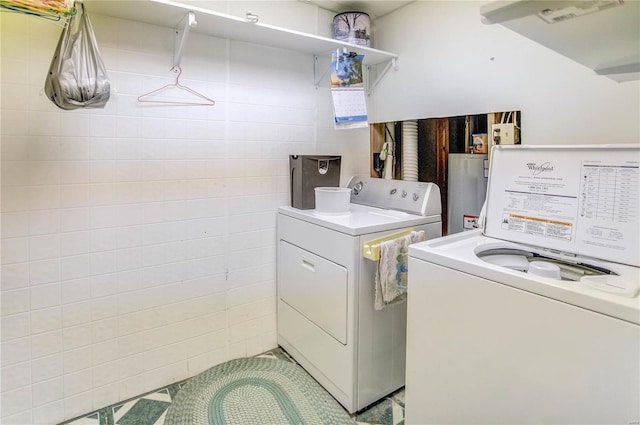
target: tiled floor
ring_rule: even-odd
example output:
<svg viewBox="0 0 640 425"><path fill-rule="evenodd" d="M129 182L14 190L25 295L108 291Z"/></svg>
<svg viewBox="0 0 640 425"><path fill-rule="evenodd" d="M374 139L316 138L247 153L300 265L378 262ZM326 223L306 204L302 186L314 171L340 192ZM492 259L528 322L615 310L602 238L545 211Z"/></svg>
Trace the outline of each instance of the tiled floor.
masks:
<svg viewBox="0 0 640 425"><path fill-rule="evenodd" d="M128 401L104 408L80 418L65 422L64 425L163 425L166 412L175 396L186 381L183 381ZM404 425L404 387L384 399L357 414L351 415L358 425ZM286 352L279 348L258 356L293 361Z"/></svg>

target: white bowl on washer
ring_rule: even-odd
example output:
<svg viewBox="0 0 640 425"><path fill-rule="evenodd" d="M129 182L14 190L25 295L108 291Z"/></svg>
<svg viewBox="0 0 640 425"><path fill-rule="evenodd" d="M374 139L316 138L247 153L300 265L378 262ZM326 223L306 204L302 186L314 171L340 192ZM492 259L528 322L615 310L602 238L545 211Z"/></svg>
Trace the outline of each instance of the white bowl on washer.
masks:
<svg viewBox="0 0 640 425"><path fill-rule="evenodd" d="M351 189L349 188L333 187L315 187L315 209L317 213L328 214L342 214L350 212L350 201Z"/></svg>

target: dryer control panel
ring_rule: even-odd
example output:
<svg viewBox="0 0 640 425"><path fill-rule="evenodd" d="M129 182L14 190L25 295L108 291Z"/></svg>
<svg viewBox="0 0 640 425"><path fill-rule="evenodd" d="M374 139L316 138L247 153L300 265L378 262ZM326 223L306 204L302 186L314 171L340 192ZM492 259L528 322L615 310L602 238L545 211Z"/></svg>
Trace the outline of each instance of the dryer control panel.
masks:
<svg viewBox="0 0 640 425"><path fill-rule="evenodd" d="M383 179L353 176L347 186L352 189L351 196L351 203L365 205L383 209L399 211L426 216L441 214L441 200L439 187L433 183Z"/></svg>

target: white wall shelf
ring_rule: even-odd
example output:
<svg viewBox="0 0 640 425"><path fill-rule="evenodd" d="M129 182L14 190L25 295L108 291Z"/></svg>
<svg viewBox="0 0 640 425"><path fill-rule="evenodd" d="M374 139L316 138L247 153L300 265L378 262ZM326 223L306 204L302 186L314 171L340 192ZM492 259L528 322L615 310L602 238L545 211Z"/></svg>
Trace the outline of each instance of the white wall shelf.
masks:
<svg viewBox="0 0 640 425"><path fill-rule="evenodd" d="M397 59L395 54L367 47L341 42L336 40L271 25L247 18L230 15L206 9L169 0L143 0L137 1L85 0L88 12L173 28L177 28L189 11L194 12L198 24L190 31L216 37L253 43L268 46L309 53L318 57L330 57L332 51L343 47L350 51L355 51L364 55L364 65L368 67Z"/></svg>

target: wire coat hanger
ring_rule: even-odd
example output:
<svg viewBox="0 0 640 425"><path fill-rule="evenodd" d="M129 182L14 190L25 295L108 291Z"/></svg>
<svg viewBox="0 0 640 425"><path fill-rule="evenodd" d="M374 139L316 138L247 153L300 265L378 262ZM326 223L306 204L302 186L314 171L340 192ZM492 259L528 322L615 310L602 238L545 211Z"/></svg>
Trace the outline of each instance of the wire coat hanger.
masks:
<svg viewBox="0 0 640 425"><path fill-rule="evenodd" d="M179 72L174 83L166 85L142 95L138 96L137 100L140 102L155 103L179 105L190 105L211 106L215 105L215 101L184 85L180 84L179 80L182 70L179 66L175 66L170 70ZM156 99L152 98L156 95L172 88L178 89L190 93L203 101L199 101L181 100L180 99L172 100L164 98Z"/></svg>
<svg viewBox="0 0 640 425"><path fill-rule="evenodd" d="M65 28L70 17L76 14L77 10L74 5L74 0L51 0L45 1L23 0L3 0L0 3L0 10L10 12L20 13L44 19L55 23ZM76 0L76 3L81 3L81 0Z"/></svg>

